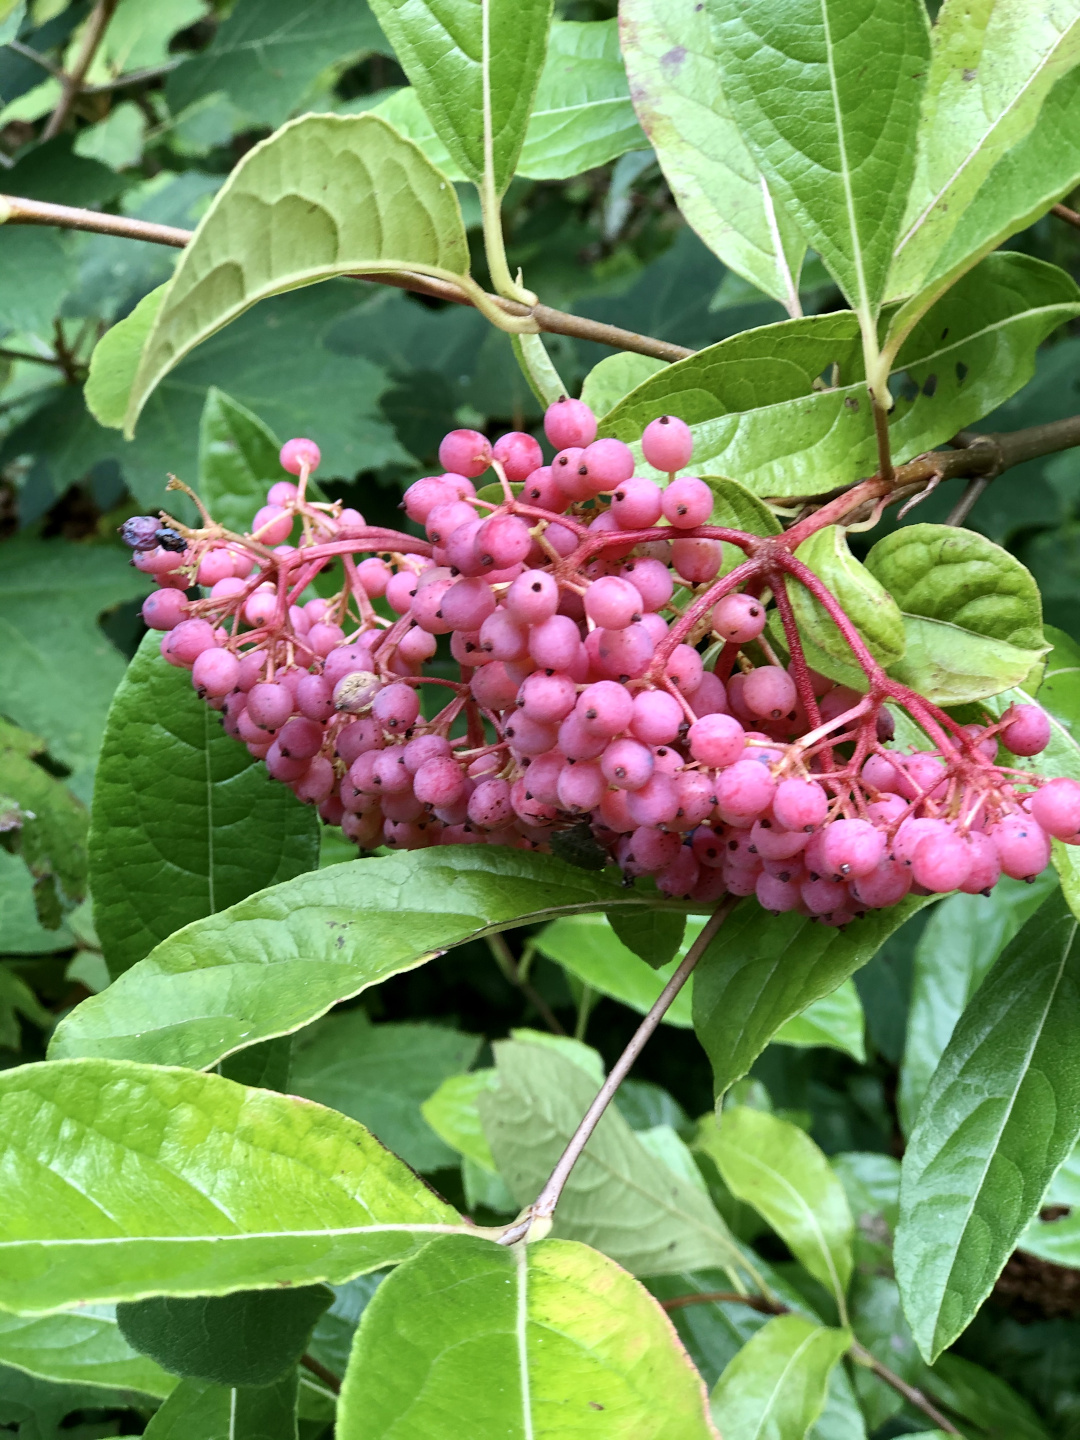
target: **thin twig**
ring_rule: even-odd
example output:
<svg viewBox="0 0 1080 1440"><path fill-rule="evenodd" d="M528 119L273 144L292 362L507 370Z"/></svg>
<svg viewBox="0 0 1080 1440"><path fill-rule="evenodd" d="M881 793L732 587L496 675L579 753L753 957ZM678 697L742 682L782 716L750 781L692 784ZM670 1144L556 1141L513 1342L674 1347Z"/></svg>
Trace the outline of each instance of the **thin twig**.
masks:
<svg viewBox="0 0 1080 1440"><path fill-rule="evenodd" d="M872 397L872 404L878 455L878 475L890 485L894 480L894 468L892 462L887 410Z"/></svg>
<svg viewBox="0 0 1080 1440"><path fill-rule="evenodd" d="M7 48L36 64L56 78L63 78L64 71L45 55L17 40L8 41Z"/></svg>
<svg viewBox="0 0 1080 1440"><path fill-rule="evenodd" d="M168 75L183 62L179 57L162 64L141 69L122 74L112 80L82 87L82 94L87 95L103 94L153 81Z"/></svg>
<svg viewBox="0 0 1080 1440"><path fill-rule="evenodd" d="M62 363L58 357L51 357L0 347L0 359L8 359L14 361L28 362L62 368Z"/></svg>
<svg viewBox="0 0 1080 1440"><path fill-rule="evenodd" d="M118 0L98 0L87 22L80 47L70 71L63 75L61 97L46 126L41 138L45 142L55 137L64 126L72 107L80 92L83 81L118 3Z"/></svg>
<svg viewBox="0 0 1080 1440"><path fill-rule="evenodd" d="M191 239L193 231L99 212L0 194L0 223L43 225L101 233L183 248ZM532 316L542 331L593 341L617 350L626 350L673 362L696 353L686 347L539 304L532 308L496 295L488 295L489 302L511 316ZM352 278L403 289L461 305L472 306L474 301L456 284L407 270L384 273L357 273Z"/></svg>
<svg viewBox="0 0 1080 1440"><path fill-rule="evenodd" d="M335 1395L340 1393L341 1387L341 1381L338 1376L309 1353L304 1353L300 1358L300 1365L321 1380Z"/></svg>
<svg viewBox="0 0 1080 1440"><path fill-rule="evenodd" d="M959 527L963 525L974 505L990 484L990 477L973 477L968 483L961 497L944 522L948 526Z"/></svg>
<svg viewBox="0 0 1080 1440"><path fill-rule="evenodd" d="M1076 228L1080 230L1080 214L1060 203L1056 203L1051 208L1051 213Z"/></svg>
<svg viewBox="0 0 1080 1440"><path fill-rule="evenodd" d="M947 1434L958 1435L962 1433L936 1407L924 1393L887 1367L857 1341L853 1341L848 1353L854 1361L868 1369L896 1391L915 1408L922 1412ZM729 1290L697 1293L660 1300L660 1305L667 1312L703 1303L738 1303L766 1314L779 1315L791 1313L789 1307L759 1295L743 1295Z"/></svg>
<svg viewBox="0 0 1080 1440"><path fill-rule="evenodd" d="M517 987L534 1006L553 1033L563 1036L567 1033L548 1003L528 980L524 978L504 936L500 934L494 934L486 937L489 948L500 970L510 983Z"/></svg>
<svg viewBox="0 0 1080 1440"><path fill-rule="evenodd" d="M499 1243L509 1245L525 1237L534 1222L550 1220L572 1171L620 1085L736 903L738 898L730 895L718 906L619 1057L566 1147L537 1199L522 1218L501 1236Z"/></svg>

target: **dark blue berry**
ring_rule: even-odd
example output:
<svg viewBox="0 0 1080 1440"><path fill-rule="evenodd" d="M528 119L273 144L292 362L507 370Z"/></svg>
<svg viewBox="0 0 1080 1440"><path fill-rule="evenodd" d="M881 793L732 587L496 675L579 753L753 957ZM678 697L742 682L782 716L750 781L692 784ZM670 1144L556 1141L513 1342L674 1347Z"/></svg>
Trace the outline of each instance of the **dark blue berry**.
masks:
<svg viewBox="0 0 1080 1440"><path fill-rule="evenodd" d="M119 528L119 533L126 544L137 551L144 551L154 548L158 542L157 537L161 522L153 516L134 516L125 521Z"/></svg>
<svg viewBox="0 0 1080 1440"><path fill-rule="evenodd" d="M187 548L187 542L179 533L168 527L161 527L156 530L155 540L160 548L170 552L181 553Z"/></svg>

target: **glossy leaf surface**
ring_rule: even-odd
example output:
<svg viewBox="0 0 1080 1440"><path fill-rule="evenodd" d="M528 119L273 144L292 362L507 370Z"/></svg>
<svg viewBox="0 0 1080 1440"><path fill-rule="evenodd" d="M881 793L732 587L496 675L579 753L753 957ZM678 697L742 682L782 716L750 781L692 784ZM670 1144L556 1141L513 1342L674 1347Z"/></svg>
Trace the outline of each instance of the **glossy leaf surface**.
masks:
<svg viewBox="0 0 1080 1440"><path fill-rule="evenodd" d="M90 847L96 925L113 976L127 970L172 933L192 921L222 911L253 892L314 869L318 856L318 819L236 741L223 733L219 719L194 692L188 672L168 664L160 655L160 633L151 631L144 639L113 700L96 777Z"/></svg>
<svg viewBox="0 0 1080 1440"><path fill-rule="evenodd" d="M129 1344L118 1327L115 1308L110 1305L84 1305L73 1311L45 1316L22 1316L0 1311L0 1363L48 1380L85 1385L116 1386L163 1398L176 1386L176 1378Z"/></svg>
<svg viewBox="0 0 1080 1440"><path fill-rule="evenodd" d="M465 177L481 185L485 172L485 132L490 136L491 171L495 194L502 195L514 173L543 65L552 10L551 0L410 0L374 0L371 6L437 133Z"/></svg>
<svg viewBox="0 0 1080 1440"><path fill-rule="evenodd" d="M854 1226L844 1189L821 1150L801 1129L775 1115L738 1104L722 1111L718 1128L709 1132L707 1149L731 1192L757 1210L780 1236L806 1269L831 1292L843 1312L844 1297L852 1271L852 1242Z"/></svg>
<svg viewBox="0 0 1080 1440"><path fill-rule="evenodd" d="M299 1029L337 1003L394 974L416 967L449 947L497 930L578 911L642 906L649 897L626 891L605 876L583 871L552 857L493 847L442 847L347 863L303 875L178 931L104 993L84 1001L57 1029L50 1052L57 1058L90 1053L203 1068L255 1042Z"/></svg>
<svg viewBox="0 0 1080 1440"><path fill-rule="evenodd" d="M197 1435L200 1440L297 1440L297 1375L294 1371L285 1378L270 1386L254 1388L229 1388L195 1380L183 1381L152 1419L145 1432L149 1440L191 1440Z"/></svg>
<svg viewBox="0 0 1080 1440"><path fill-rule="evenodd" d="M919 102L929 54L929 26L921 7L909 4L881 6L870 0L800 0L780 6L761 0L707 0L725 97L746 144L808 242L819 253L855 310L868 321L878 313L912 175Z"/></svg>
<svg viewBox="0 0 1080 1440"><path fill-rule="evenodd" d="M708 12L689 0L624 0L619 9L622 45L637 112L683 215L714 253L729 267L784 305L792 316L800 314L798 280L806 243L777 201L741 134L724 96Z"/></svg>
<svg viewBox="0 0 1080 1440"><path fill-rule="evenodd" d="M547 1434L586 1434L605 1440L640 1434L659 1440L717 1440L706 1410L704 1388L662 1310L647 1292L612 1261L585 1246L555 1239L506 1249L477 1238L461 1236L434 1241L385 1280L364 1312L343 1385L337 1430L342 1440L383 1440L406 1434L449 1440L461 1434L461 1417L467 1415L470 1440L524 1440Z"/></svg>
<svg viewBox="0 0 1080 1440"><path fill-rule="evenodd" d="M797 1315L776 1316L753 1335L726 1368L710 1398L711 1413L726 1440L787 1440L805 1436L824 1408L830 1375L852 1341L849 1330L829 1329Z"/></svg>
<svg viewBox="0 0 1080 1440"><path fill-rule="evenodd" d="M725 1225L701 1187L681 1178L645 1148L615 1107L608 1107L570 1177L554 1217L554 1234L593 1245L636 1274L655 1274L699 1266L727 1266L740 1258ZM535 1199L596 1093L597 1085L581 1068L552 1048L506 1041L495 1046L498 1084L479 1092L476 1103L498 1169L518 1204L525 1205Z"/></svg>
<svg viewBox="0 0 1080 1440"><path fill-rule="evenodd" d="M932 1361L969 1323L1041 1201L1050 1179L1080 1134L1080 1074L1076 1059L1076 1017L1080 999L1080 954L1076 921L1061 896L1050 898L1009 944L959 1020L929 1088L904 1157L900 1221L895 1248L896 1271L912 1331L923 1355Z"/></svg>
<svg viewBox="0 0 1080 1440"><path fill-rule="evenodd" d="M44 1313L80 1302L139 1299L158 1293L193 1295L347 1278L409 1255L436 1228L457 1223L455 1213L354 1121L306 1101L243 1087L219 1076L97 1060L23 1066L0 1073L3 1159L0 1184L0 1304L18 1312ZM86 1175L94 1174L93 1194L86 1194Z"/></svg>
<svg viewBox="0 0 1080 1440"><path fill-rule="evenodd" d="M259 418L217 387L210 387L202 413L199 434L199 494L217 522L236 533L247 533L257 510L265 503L268 489L282 474L278 454L280 447L278 440Z"/></svg>
<svg viewBox="0 0 1080 1440"><path fill-rule="evenodd" d="M418 149L375 116L303 116L247 152L217 195L183 252L146 339L125 415L125 431L130 435L149 393L188 352L261 299L341 274L407 268L454 278L468 273L468 251L456 194Z"/></svg>
<svg viewBox="0 0 1080 1440"><path fill-rule="evenodd" d="M743 1075L784 1023L827 995L875 954L890 934L928 901L911 897L891 909L870 913L839 931L816 925L794 914L766 918L755 901L745 901L729 916L717 941L709 948L695 970L694 1029L713 1066L715 1093L720 1096Z"/></svg>

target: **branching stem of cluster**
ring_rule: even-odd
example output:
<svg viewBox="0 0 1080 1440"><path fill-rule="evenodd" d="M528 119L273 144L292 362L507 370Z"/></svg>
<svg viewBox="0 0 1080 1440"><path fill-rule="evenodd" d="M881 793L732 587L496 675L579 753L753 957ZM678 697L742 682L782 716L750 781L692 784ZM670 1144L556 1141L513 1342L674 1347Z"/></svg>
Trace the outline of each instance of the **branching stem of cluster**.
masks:
<svg viewBox="0 0 1080 1440"><path fill-rule="evenodd" d="M564 1151L540 1194L525 1216L505 1232L499 1243L508 1245L525 1238L535 1222L548 1222L553 1215L569 1177L608 1106L646 1044L688 979L699 960L738 901L738 897L728 896L715 910L616 1062Z"/></svg>
<svg viewBox="0 0 1080 1440"><path fill-rule="evenodd" d="M505 938L500 932L486 937L488 946L497 965L507 980L521 991L537 1010L548 1027L554 1034L565 1036L567 1032L548 1003L523 974Z"/></svg>
<svg viewBox="0 0 1080 1440"><path fill-rule="evenodd" d="M848 1353L853 1360L871 1371L900 1394L915 1408L932 1420L935 1425L947 1434L954 1435L963 1434L936 1407L922 1391L907 1382L877 1359L872 1353L856 1341L851 1346ZM659 1301L662 1308L668 1312L704 1303L739 1303L762 1313L776 1316L791 1313L789 1307L760 1295L745 1295L730 1291L712 1291L689 1294Z"/></svg>

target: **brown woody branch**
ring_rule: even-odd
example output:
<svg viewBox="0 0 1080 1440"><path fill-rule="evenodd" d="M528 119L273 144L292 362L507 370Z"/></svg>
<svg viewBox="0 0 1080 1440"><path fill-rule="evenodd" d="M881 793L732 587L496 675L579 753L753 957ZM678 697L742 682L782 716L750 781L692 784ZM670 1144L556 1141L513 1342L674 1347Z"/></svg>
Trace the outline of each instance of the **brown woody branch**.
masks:
<svg viewBox="0 0 1080 1440"><path fill-rule="evenodd" d="M44 141L54 138L62 129L79 94L86 74L117 6L119 0L98 0L86 24L80 47L70 71L61 76L62 90L60 99L41 136Z"/></svg>
<svg viewBox="0 0 1080 1440"><path fill-rule="evenodd" d="M1080 230L1080 214L1061 203L1056 203L1051 208L1051 212L1059 218L1076 228Z"/></svg>
<svg viewBox="0 0 1080 1440"><path fill-rule="evenodd" d="M183 248L192 237L189 230L78 208L4 195L0 197L0 218L4 223L42 225L101 233ZM542 305L531 307L490 294L490 302L512 316L533 316L542 331L588 340L617 349L632 351L670 362L688 357L695 352L685 347ZM473 305L468 295L455 284L406 270L392 273L360 274L353 277L464 305Z"/></svg>

